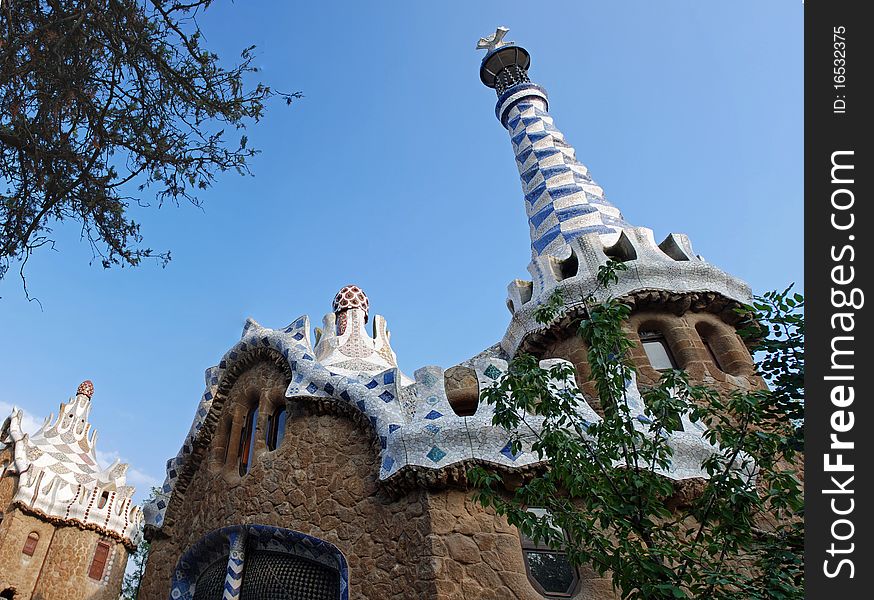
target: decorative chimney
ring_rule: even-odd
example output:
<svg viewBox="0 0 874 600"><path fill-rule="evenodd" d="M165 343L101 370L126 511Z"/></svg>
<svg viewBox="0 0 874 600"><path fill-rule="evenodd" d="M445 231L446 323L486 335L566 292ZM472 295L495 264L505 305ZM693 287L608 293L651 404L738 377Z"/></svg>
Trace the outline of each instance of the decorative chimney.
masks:
<svg viewBox="0 0 874 600"><path fill-rule="evenodd" d="M368 334L365 327L369 319L369 301L365 293L356 285L346 285L336 295L332 304L333 311L323 318L324 329L317 330L316 344L314 348L317 360L330 370L340 374L351 375L362 373L374 374L397 366L397 360L389 342L390 337L384 317L375 314L373 321L373 336Z"/></svg>

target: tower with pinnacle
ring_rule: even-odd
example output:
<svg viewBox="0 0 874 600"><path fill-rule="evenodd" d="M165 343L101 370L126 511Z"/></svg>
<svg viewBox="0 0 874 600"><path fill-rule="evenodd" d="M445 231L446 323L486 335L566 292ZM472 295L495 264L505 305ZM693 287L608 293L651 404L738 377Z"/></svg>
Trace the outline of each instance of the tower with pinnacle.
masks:
<svg viewBox="0 0 874 600"><path fill-rule="evenodd" d="M371 301L358 286L347 285L337 293L321 328L314 330L305 315L280 328L264 327L250 318L239 339L206 373L205 387L189 431L177 455L168 461L165 483L145 511L145 534L152 546L139 600L231 600L250 597L291 597L304 600L481 598L529 600L548 598L615 599L610 581L589 569L572 567L563 553L533 544L502 518L472 502L466 480L467 468L480 464L518 479L548 466L531 447L533 436L522 435L521 448L511 443L509 432L493 424L494 406L479 402L480 394L508 370L508 361L521 352L532 353L543 366L571 362L584 396L578 416L593 423L602 418L600 402L587 376L586 351L576 333L579 320L586 317L585 297L604 295L596 277L600 266L617 259L628 266L610 292L634 307L627 326L639 377L627 383L626 396L644 435L656 435L646 426L640 388L655 381L664 368L684 368L690 377L727 391L756 385L751 357L735 332L735 308L751 299L747 285L698 257L686 235L672 233L658 243L651 229L632 226L603 193L552 118L545 89L530 80L531 54L505 39L506 27L476 45L486 51L480 67L480 81L497 92L496 117L508 134L520 176L530 235L530 279L513 281L508 288L509 328L495 344L454 367L424 366L407 375L400 370L383 316L370 317ZM678 483L707 477L700 464L716 450L685 416L682 429L665 434L674 458L660 473ZM533 314L559 290L564 307L550 323L539 323ZM535 432L543 424L533 415L525 421Z"/></svg>
<svg viewBox="0 0 874 600"><path fill-rule="evenodd" d="M134 549L141 539L142 513L133 501L134 488L126 484L127 465L117 460L105 468L99 465L96 449L97 433L88 421L95 386L86 379L68 403L61 403L57 417L51 414L35 432L24 431L22 411L15 408L0 428L0 599L33 600L114 600L118 598L129 552Z"/></svg>

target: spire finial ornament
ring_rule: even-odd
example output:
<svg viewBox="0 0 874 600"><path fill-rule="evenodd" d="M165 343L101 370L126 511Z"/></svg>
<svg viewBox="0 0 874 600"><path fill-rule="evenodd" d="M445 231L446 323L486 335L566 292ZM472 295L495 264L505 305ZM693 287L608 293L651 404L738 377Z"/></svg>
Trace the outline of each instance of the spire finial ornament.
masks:
<svg viewBox="0 0 874 600"><path fill-rule="evenodd" d="M496 29L495 33L489 36L480 38L476 45L476 49L485 49L487 53L504 46L515 44L511 41L504 43L503 39L509 30L507 27L499 26Z"/></svg>
<svg viewBox="0 0 874 600"><path fill-rule="evenodd" d="M93 395L94 391L94 387L93 383L89 380L85 380L78 386L77 391L77 395L84 395L90 399Z"/></svg>

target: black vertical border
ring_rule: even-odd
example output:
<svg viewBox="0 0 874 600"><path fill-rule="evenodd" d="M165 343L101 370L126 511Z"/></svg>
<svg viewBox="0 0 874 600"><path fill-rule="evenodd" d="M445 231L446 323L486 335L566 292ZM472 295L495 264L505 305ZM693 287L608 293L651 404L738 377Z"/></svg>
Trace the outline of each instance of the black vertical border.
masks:
<svg viewBox="0 0 874 600"><path fill-rule="evenodd" d="M869 303L874 303L874 292L870 286L874 265L871 261L874 213L871 181L874 171L869 150L871 130L867 113L874 110L869 80L874 76L874 21L862 14L871 5L859 0L805 0L804 46L805 142L804 160L805 214L806 371L805 512L805 575L806 597L815 600L872 598L870 579L874 566L871 515L873 508L870 489L874 483L872 413L873 393L866 375L874 368L867 360L873 353L864 351L871 346ZM854 387L855 397L851 406L839 408L832 403L830 393L837 382L824 379L830 375L852 373L832 370L832 340L835 335L852 336L852 342L842 341L842 348L855 351L851 357L853 381L841 382ZM853 412L854 426L850 431L838 434L841 440L854 442L854 449L841 451L844 463L854 465L854 480L847 485L847 472L825 472L825 455L831 453L831 462L838 460L830 447L833 413L840 410L847 411L839 417L845 425L849 410ZM853 150L853 183L849 185L832 183L832 152ZM832 300L833 289L849 292L854 286L866 294L862 308L834 307ZM838 212L832 206L832 193L839 188L851 188L854 198L853 208ZM856 330L850 334L832 327L833 314L852 312ZM844 264L844 278L854 266L854 282L840 287L832 281L832 268ZM839 231L832 226L832 213L844 225L852 211L854 222L853 230ZM846 89L835 88L835 68L845 66ZM853 570L845 563L835 577L826 576L826 568L834 572L843 557L852 561ZM835 28L844 27L845 48L836 47ZM843 541L834 538L833 524L844 517L853 524L839 523L834 531L842 538L852 531L852 537ZM832 475L853 494L826 493L837 487ZM847 101L844 114L836 114L834 104L839 98ZM836 515L830 503L834 498L838 510L854 509L848 515ZM845 49L845 64L835 63L835 51ZM836 262L832 257L847 245L854 247ZM846 204L849 195L840 192L837 202ZM838 550L851 552L830 554L833 542Z"/></svg>

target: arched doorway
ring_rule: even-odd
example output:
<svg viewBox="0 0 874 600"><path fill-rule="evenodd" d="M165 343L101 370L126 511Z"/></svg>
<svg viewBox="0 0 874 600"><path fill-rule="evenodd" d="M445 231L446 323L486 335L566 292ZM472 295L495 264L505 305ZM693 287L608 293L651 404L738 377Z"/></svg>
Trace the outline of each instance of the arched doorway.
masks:
<svg viewBox="0 0 874 600"><path fill-rule="evenodd" d="M292 530L260 525L243 525L228 527L211 532L192 546L178 561L171 587L171 600L337 600L348 600L348 566L341 552L332 544Z"/></svg>

